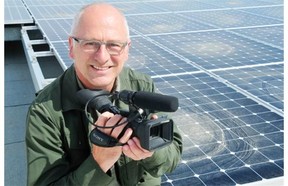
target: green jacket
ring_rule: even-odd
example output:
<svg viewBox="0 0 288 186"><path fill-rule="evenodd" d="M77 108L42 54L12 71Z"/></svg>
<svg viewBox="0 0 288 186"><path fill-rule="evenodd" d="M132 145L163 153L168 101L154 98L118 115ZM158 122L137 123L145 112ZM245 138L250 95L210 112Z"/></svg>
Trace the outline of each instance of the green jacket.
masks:
<svg viewBox="0 0 288 186"><path fill-rule="evenodd" d="M28 185L120 185L160 185L161 177L165 173L173 171L177 165L180 159L182 151L182 139L176 126L174 128L174 139L172 144L156 151L152 157L139 161L135 161L123 155L119 159L112 170L107 173L103 172L91 155L90 144L88 139L89 131L89 125L83 111L84 107L76 101L75 93L80 89L77 82L74 66L72 65L58 78L41 91L30 107L27 116L26 142L27 150L28 178ZM149 91L155 92L154 85L149 77L126 68L124 68L119 77L120 83L120 90ZM117 102L115 105L123 109L128 109L127 104Z"/></svg>

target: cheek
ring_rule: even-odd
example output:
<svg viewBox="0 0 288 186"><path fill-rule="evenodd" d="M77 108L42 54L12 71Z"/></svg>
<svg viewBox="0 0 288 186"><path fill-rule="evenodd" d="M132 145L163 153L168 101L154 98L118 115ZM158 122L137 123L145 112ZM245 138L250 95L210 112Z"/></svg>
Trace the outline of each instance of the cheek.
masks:
<svg viewBox="0 0 288 186"><path fill-rule="evenodd" d="M111 57L111 59L113 62L117 67L117 71L121 71L124 65L128 58L126 57L128 56L124 56L124 55L120 57L119 56Z"/></svg>
<svg viewBox="0 0 288 186"><path fill-rule="evenodd" d="M83 51L77 50L76 51L75 47L72 53L74 61L74 63L80 63L81 65L83 64L84 66L85 62L85 61L89 61L90 56L85 53L81 52Z"/></svg>
<svg viewBox="0 0 288 186"><path fill-rule="evenodd" d="M86 64L88 63L85 61L88 61L87 56L83 55L79 52L78 53L74 53L74 64L75 68L76 68L84 74L87 74L87 69Z"/></svg>

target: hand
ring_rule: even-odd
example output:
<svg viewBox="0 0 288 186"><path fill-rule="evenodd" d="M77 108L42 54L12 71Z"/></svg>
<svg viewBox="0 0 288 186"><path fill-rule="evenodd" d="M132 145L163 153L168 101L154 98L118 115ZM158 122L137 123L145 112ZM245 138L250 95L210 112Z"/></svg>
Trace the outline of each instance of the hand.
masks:
<svg viewBox="0 0 288 186"><path fill-rule="evenodd" d="M92 147L92 154L96 162L97 162L104 172L107 172L114 164L119 158L121 156L122 152L122 148L121 146L109 147L100 147L93 144ZM119 115L115 115L109 112L104 112L104 113L100 115L96 123L97 126L113 126L120 121L120 123L125 122L126 120L127 119ZM103 129L99 128L99 130L115 138L117 138L123 129L127 124L125 124L118 127L113 128ZM132 129L127 129L124 134L119 141L119 142L124 144L125 143L129 140L132 134Z"/></svg>
<svg viewBox="0 0 288 186"><path fill-rule="evenodd" d="M141 145L139 139L137 137L133 137L133 138L128 140L127 144L123 146L123 153L128 157L129 157L134 160L140 160L145 159L152 156L154 152L151 152L141 147Z"/></svg>
<svg viewBox="0 0 288 186"><path fill-rule="evenodd" d="M123 153L128 157L129 157L134 160L140 160L145 159L152 156L154 152L151 152L141 147L141 145L139 139L135 137L131 138L133 139L128 140L127 144L123 146ZM158 119L158 116L155 114L154 113L151 117L151 119Z"/></svg>

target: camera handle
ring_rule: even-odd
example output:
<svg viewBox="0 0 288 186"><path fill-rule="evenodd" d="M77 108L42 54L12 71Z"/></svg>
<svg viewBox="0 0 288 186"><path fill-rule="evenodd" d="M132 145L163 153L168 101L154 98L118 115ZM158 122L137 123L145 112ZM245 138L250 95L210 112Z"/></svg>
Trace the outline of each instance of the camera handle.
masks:
<svg viewBox="0 0 288 186"><path fill-rule="evenodd" d="M129 124L127 124L119 135L117 139L100 131L97 127L92 130L89 137L90 137L90 141L94 144L98 146L105 147L123 146L124 145L123 143L119 143L119 139L124 135L125 131L129 128ZM143 112L143 110L141 109L139 109L129 114L128 119L128 123L133 120L141 118L142 117L140 117ZM116 125L115 127L117 127Z"/></svg>
<svg viewBox="0 0 288 186"><path fill-rule="evenodd" d="M90 141L94 144L98 146L105 147L106 147L123 146L124 144L123 143L119 143L118 139L117 139L102 132L99 129L95 128L91 131L90 136Z"/></svg>

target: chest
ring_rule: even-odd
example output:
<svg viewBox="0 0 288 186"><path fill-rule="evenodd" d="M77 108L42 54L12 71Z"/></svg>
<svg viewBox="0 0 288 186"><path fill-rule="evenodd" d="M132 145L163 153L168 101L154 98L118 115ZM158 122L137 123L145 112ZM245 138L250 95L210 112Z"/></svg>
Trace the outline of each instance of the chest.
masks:
<svg viewBox="0 0 288 186"><path fill-rule="evenodd" d="M73 167L77 167L80 164L90 155L90 145L88 140L89 126L90 125L83 112L79 111L71 111L63 113L64 121L65 121L62 127L63 127L62 130L61 135L63 143L63 148L66 157Z"/></svg>

